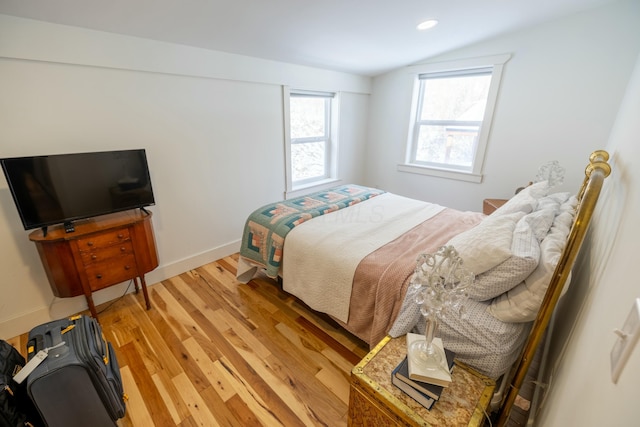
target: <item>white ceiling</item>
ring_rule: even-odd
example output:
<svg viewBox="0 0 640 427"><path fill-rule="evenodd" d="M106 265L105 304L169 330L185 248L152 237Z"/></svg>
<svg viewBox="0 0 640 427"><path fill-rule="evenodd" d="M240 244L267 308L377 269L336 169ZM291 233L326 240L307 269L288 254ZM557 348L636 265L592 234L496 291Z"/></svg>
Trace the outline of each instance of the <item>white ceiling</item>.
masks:
<svg viewBox="0 0 640 427"><path fill-rule="evenodd" d="M536 25L607 3L612 0L278 0L0 0L0 14L9 15L174 43L280 61L366 75L376 75L457 48L518 29ZM432 30L420 32L415 29L417 23L435 17L441 23Z"/></svg>

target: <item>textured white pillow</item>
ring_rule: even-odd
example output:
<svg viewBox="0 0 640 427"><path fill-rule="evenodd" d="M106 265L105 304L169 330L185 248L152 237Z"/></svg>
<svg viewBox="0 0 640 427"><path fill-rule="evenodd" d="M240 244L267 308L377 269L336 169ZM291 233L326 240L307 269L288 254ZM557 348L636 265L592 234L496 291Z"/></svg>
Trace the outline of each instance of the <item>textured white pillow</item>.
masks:
<svg viewBox="0 0 640 427"><path fill-rule="evenodd" d="M463 267L476 275L483 273L501 263L511 256L511 246L516 223L524 216L524 212L514 212L514 213L495 217L492 215L487 217L474 227L453 237L447 244L454 246L463 261Z"/></svg>
<svg viewBox="0 0 640 427"><path fill-rule="evenodd" d="M537 241L540 242L546 237L553 223L555 217L558 212L558 206L555 208L549 207L539 210L538 210L526 215L523 219L523 221L527 222L531 228L534 235Z"/></svg>
<svg viewBox="0 0 640 427"><path fill-rule="evenodd" d="M474 282L468 291L469 298L479 301L485 301L496 297L510 290L519 284L532 273L539 263L540 255L540 245L528 218L530 214L518 220L514 230L511 248L512 255L501 263L476 277Z"/></svg>
<svg viewBox="0 0 640 427"><path fill-rule="evenodd" d="M537 206L538 200L548 194L549 190L549 186L548 181L542 181L526 187L510 199L503 205L492 213L491 216L496 216L507 215L516 212L523 212L527 214L533 212Z"/></svg>
<svg viewBox="0 0 640 427"><path fill-rule="evenodd" d="M537 204L536 210L538 210L553 206L557 209L569 199L571 195L569 192L559 192L557 193L553 193L539 199Z"/></svg>
<svg viewBox="0 0 640 427"><path fill-rule="evenodd" d="M577 202L574 196L561 205L559 213L555 218L548 234L543 240L540 245L541 252L540 261L536 269L524 281L506 293L501 295L492 302L488 309L491 314L498 319L505 322L526 322L534 320L539 309L562 252L566 244L566 240L573 220L575 206Z"/></svg>

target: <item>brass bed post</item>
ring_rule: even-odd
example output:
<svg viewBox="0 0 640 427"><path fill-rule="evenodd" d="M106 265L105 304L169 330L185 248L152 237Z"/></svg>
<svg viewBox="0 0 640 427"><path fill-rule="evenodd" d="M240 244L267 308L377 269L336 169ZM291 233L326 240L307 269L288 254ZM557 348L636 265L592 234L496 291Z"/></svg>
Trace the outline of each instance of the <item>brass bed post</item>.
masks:
<svg viewBox="0 0 640 427"><path fill-rule="evenodd" d="M504 426L509 418L510 412L524 380L534 355L546 329L578 253L585 236L605 178L610 174L611 169L608 163L609 155L605 150L599 150L592 153L590 157L590 162L585 171L585 178L577 196L579 200L574 220L565 246L554 272L540 309L534 322L528 338L517 362L508 393L499 409L497 426Z"/></svg>

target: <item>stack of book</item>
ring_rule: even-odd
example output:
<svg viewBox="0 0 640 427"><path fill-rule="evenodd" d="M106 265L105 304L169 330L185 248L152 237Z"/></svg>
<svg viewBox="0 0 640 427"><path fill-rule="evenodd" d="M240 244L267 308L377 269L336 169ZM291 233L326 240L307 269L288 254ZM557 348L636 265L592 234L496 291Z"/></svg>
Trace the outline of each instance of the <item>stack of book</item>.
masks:
<svg viewBox="0 0 640 427"><path fill-rule="evenodd" d="M449 385L451 381L451 374L454 364L454 352L444 349L441 339L435 338L433 343L441 353L443 364L441 368L437 370L431 369L422 369L419 364L413 361L409 351L408 350L407 355L396 368L392 371L391 378L393 384L422 405L429 410L440 397L445 387ZM407 351L412 342L416 340L423 340L424 336L416 334L410 333L407 336Z"/></svg>

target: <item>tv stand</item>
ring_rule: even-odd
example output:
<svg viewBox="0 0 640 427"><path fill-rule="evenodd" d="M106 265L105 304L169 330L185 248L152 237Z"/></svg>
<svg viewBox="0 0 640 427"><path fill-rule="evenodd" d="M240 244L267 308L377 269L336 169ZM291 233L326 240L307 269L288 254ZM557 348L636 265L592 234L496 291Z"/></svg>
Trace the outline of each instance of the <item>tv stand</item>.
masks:
<svg viewBox="0 0 640 427"><path fill-rule="evenodd" d="M144 275L158 266L158 259L150 212L143 213L137 209L101 216L75 222L75 233L68 233L65 226L59 225L32 232L29 237L36 245L53 293L58 297L72 297L84 295L92 316L97 318L97 313L92 296L93 292L130 280L134 281L136 293L138 292L138 280L142 288L147 309L151 308Z"/></svg>

